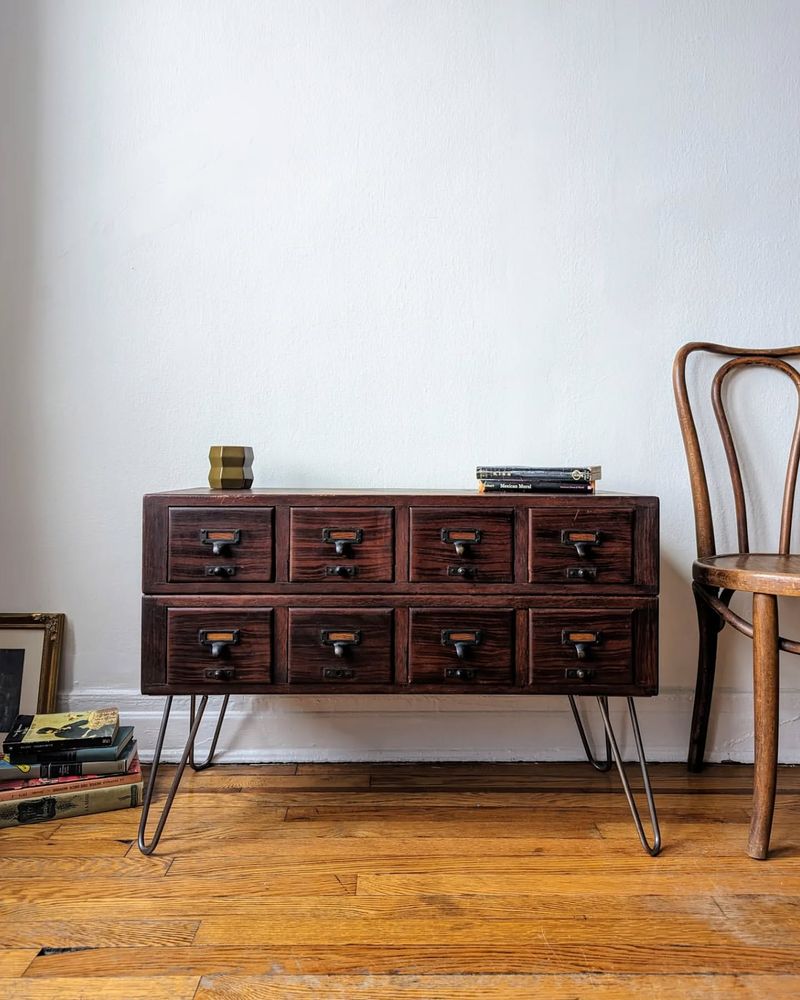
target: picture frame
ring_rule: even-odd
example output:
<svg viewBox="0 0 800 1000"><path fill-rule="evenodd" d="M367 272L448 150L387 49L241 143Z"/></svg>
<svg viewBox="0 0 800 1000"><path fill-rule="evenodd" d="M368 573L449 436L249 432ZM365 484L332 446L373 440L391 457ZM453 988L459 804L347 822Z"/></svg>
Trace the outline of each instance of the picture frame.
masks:
<svg viewBox="0 0 800 1000"><path fill-rule="evenodd" d="M66 616L62 613L33 612L29 613L0 613L0 734L5 734L18 714L50 713L55 710L58 679L64 636Z"/></svg>

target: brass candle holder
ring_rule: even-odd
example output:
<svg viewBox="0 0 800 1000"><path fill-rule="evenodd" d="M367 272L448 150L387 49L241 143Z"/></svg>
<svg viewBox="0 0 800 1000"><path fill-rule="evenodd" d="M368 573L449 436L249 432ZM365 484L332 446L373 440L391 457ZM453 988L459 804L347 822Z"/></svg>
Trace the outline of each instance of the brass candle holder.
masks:
<svg viewBox="0 0 800 1000"><path fill-rule="evenodd" d="M211 446L209 453L210 469L208 480L211 489L249 489L253 482L253 474L252 470L253 454L252 448L244 446Z"/></svg>

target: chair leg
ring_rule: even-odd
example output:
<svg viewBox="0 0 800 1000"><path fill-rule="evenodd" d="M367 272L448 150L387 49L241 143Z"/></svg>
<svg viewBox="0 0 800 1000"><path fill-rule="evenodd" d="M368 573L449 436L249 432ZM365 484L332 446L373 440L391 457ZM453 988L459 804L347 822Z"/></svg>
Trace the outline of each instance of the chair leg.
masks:
<svg viewBox="0 0 800 1000"><path fill-rule="evenodd" d="M713 691L717 654L718 636L722 623L719 617L695 590L695 598L698 622L699 643L697 676L688 755L688 769L694 773L703 770L705 749Z"/></svg>
<svg viewBox="0 0 800 1000"><path fill-rule="evenodd" d="M753 808L747 852L750 857L759 860L767 859L774 810L777 776L779 686L779 640L777 599L776 595L755 593L753 597L753 630L754 745L755 753Z"/></svg>

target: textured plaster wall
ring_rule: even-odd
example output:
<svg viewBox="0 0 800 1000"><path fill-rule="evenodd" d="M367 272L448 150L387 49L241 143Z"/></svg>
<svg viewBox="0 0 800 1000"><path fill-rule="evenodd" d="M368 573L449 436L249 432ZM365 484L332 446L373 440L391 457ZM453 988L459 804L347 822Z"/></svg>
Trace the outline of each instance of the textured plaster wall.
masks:
<svg viewBox="0 0 800 1000"><path fill-rule="evenodd" d="M766 346L800 341L798 177L800 162L800 6L791 0L481 1L360 0L31 2L0 0L0 397L2 486L0 606L5 610L64 610L71 621L61 683L64 705L118 703L149 744L159 705L138 695L140 499L144 492L203 484L209 443L242 442L255 447L257 486L470 487L477 461L602 462L606 489L653 493L662 497L662 696L641 707L648 746L657 759L681 758L687 741L695 652L689 578L694 539L688 484L670 390L670 364L677 345L692 338ZM231 757L254 759L408 757L569 758L580 751L567 712L556 698L240 699L226 734ZM747 455L767 468L764 477L750 476L764 525L755 543L776 544L778 479L788 436L789 388L757 374L730 392L748 430ZM726 633L711 753L745 760L751 753L749 644ZM786 661L781 756L800 760L798 669ZM784 631L800 633L800 617L783 606Z"/></svg>

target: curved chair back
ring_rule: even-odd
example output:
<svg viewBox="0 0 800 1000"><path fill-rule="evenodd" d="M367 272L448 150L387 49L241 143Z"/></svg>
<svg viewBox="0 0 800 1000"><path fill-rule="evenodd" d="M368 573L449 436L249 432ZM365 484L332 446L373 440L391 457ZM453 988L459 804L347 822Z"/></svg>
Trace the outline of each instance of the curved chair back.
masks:
<svg viewBox="0 0 800 1000"><path fill-rule="evenodd" d="M686 385L686 366L689 356L695 352L705 352L730 357L717 371L712 383L712 403L728 464L734 497L739 552L749 552L749 544L746 503L738 456L722 399L723 384L730 373L744 367L755 366L775 369L790 377L798 393L798 406L784 486L778 553L789 554L795 491L800 460L800 371L782 359L800 356L800 346L769 349L736 348L712 343L692 342L681 347L676 355L673 366L673 384L683 440L689 468L694 509L698 558L716 555L714 526L704 462Z"/></svg>

